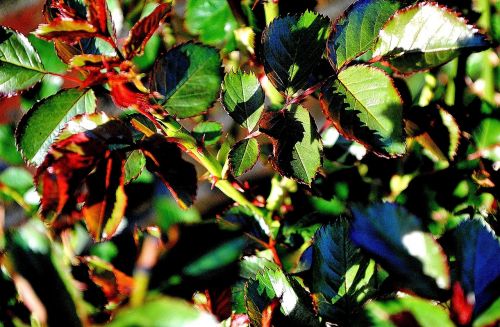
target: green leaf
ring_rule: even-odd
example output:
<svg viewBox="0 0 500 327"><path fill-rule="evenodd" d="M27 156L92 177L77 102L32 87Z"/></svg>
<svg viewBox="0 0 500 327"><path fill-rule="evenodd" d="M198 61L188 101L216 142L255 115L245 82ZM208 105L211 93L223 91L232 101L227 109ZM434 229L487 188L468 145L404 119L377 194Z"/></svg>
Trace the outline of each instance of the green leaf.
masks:
<svg viewBox="0 0 500 327"><path fill-rule="evenodd" d="M441 247L431 234L424 232L420 220L400 206L389 203L382 203L363 208L357 206L352 208L353 215L355 219L352 226L351 239L362 248L376 258L383 267L398 277L403 287L408 288L420 295L433 298L442 296L445 290L450 289L450 280L448 263Z"/></svg>
<svg viewBox="0 0 500 327"><path fill-rule="evenodd" d="M349 237L349 222L344 219L338 219L332 224L324 226L318 230L314 238L313 249L312 274L312 283L311 290L318 295L319 299L318 307L320 315L331 321L336 322L342 325L353 321L362 310L363 305L375 291L376 281L375 262L364 256L359 248L352 243Z"/></svg>
<svg viewBox="0 0 500 327"><path fill-rule="evenodd" d="M236 43L233 31L239 27L226 0L188 0L186 8L186 17L185 24L189 32L199 35L202 42L212 45L218 45L224 42L228 50L235 49Z"/></svg>
<svg viewBox="0 0 500 327"><path fill-rule="evenodd" d="M167 231L172 225L184 223L197 223L201 222L201 215L195 207L191 207L186 210L180 209L173 199L165 197L154 198L153 206L157 214L157 219L156 223L163 231Z"/></svg>
<svg viewBox="0 0 500 327"><path fill-rule="evenodd" d="M323 110L339 132L347 138L359 142L372 151L381 156L390 157L404 154L405 148L402 117L403 113L403 107L402 100L391 78L383 71L374 67L363 65L354 65L340 72L334 82L324 88L321 97Z"/></svg>
<svg viewBox="0 0 500 327"><path fill-rule="evenodd" d="M0 184L3 184L15 190L20 194L23 194L31 188L33 187L33 177L26 169L19 167L9 167L0 173Z"/></svg>
<svg viewBox="0 0 500 327"><path fill-rule="evenodd" d="M482 157L487 158L493 161L500 161L500 155L499 151L500 145L500 120L493 118L485 118L475 130L473 134L477 147L480 152Z"/></svg>
<svg viewBox="0 0 500 327"><path fill-rule="evenodd" d="M484 50L489 45L484 35L480 34L473 26L467 24L467 21L451 10L434 3L423 2L411 7L398 11L385 25L379 33L379 38L375 48L373 56L389 62L392 67L402 73L407 73L427 69L441 65L456 57L463 52Z"/></svg>
<svg viewBox="0 0 500 327"><path fill-rule="evenodd" d="M307 11L301 15L289 16L275 19L264 31L262 35L262 51L265 71L269 79L278 90L290 96L307 86L309 76L318 63L325 49L326 41L329 31L330 23L328 18L313 12Z"/></svg>
<svg viewBox="0 0 500 327"><path fill-rule="evenodd" d="M231 170L235 176L239 176L248 171L255 165L258 159L259 153L259 146L257 140L254 138L247 138L238 142L234 145L229 153L228 159L229 161L229 166Z"/></svg>
<svg viewBox="0 0 500 327"><path fill-rule="evenodd" d="M265 96L262 88L256 76L252 73L249 74L239 71L237 72L231 72L225 76L223 85L222 102L224 108L235 121L250 132L257 126L263 111Z"/></svg>
<svg viewBox="0 0 500 327"><path fill-rule="evenodd" d="M396 300L381 302L371 302L367 305L366 310L372 321L372 326L379 327L404 326L439 327L454 327L455 325L450 319L448 313L440 306L434 303L430 302L414 297L407 297Z"/></svg>
<svg viewBox="0 0 500 327"><path fill-rule="evenodd" d="M16 31L6 27L0 26L0 97L16 95L19 91L27 89L41 80L46 73L39 55L26 37Z"/></svg>
<svg viewBox="0 0 500 327"><path fill-rule="evenodd" d="M222 134L222 126L219 122L209 121L201 122L194 127L192 133L195 138L200 142L204 143L206 145L212 145L217 143L220 138Z"/></svg>
<svg viewBox="0 0 500 327"><path fill-rule="evenodd" d="M13 127L6 124L2 124L0 127L0 160L8 164L13 165L18 165L23 164L23 160L16 148Z"/></svg>
<svg viewBox="0 0 500 327"><path fill-rule="evenodd" d="M135 150L130 153L125 163L125 184L127 184L138 178L146 164L146 159L143 153L139 150Z"/></svg>
<svg viewBox="0 0 500 327"><path fill-rule="evenodd" d="M293 105L290 109L277 112L266 112L263 117L260 128L262 132L271 137L273 144L273 156L271 159L273 166L281 175L294 179L305 184L310 185L321 165L322 144L314 120L306 109L299 105Z"/></svg>
<svg viewBox="0 0 500 327"><path fill-rule="evenodd" d="M67 122L76 115L95 112L96 106L96 97L91 89L80 90L75 88L63 90L54 95L44 99L33 106L27 114L25 114L19 123L16 132L16 142L25 159L31 163L38 165L42 162L50 146L56 139L59 133Z"/></svg>
<svg viewBox="0 0 500 327"><path fill-rule="evenodd" d="M181 299L163 296L148 300L139 307L130 307L123 309L117 313L116 317L109 324L110 327L118 327L129 326L146 327L157 326L168 327L191 326L201 326L214 327L218 326L217 320L211 315L206 312L196 308L195 306Z"/></svg>
<svg viewBox="0 0 500 327"><path fill-rule="evenodd" d="M221 62L216 49L198 44L192 43L186 43L170 50L162 57L158 58L153 69L151 84L152 91L156 91L165 97L162 103L163 107L171 114L181 118L186 118L195 116L201 114L207 110L217 98L222 78L221 67Z"/></svg>
<svg viewBox="0 0 500 327"><path fill-rule="evenodd" d="M413 1L381 0L360 0L355 2L336 20L327 43L327 47L330 61L333 67L339 70L353 60L372 48L378 36L379 30L383 27L385 23L398 9L402 8L405 4Z"/></svg>
<svg viewBox="0 0 500 327"><path fill-rule="evenodd" d="M473 321L473 327L481 327L494 326L496 322L497 323L500 322L500 298L498 298L495 302L478 317Z"/></svg>

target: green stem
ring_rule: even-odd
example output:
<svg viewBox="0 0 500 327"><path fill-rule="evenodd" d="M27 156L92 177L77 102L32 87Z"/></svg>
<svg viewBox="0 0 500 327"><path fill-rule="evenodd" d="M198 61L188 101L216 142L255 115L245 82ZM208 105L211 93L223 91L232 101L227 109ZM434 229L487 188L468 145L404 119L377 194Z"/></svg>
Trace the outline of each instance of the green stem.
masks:
<svg viewBox="0 0 500 327"><path fill-rule="evenodd" d="M265 15L266 25L269 25L275 18L279 16L279 7L278 3L272 0L268 0L267 2L264 2L264 11Z"/></svg>
<svg viewBox="0 0 500 327"><path fill-rule="evenodd" d="M492 104L496 103L495 102L495 83L494 68L490 58L492 51L490 48L490 50L483 52L483 61L484 65L482 71L482 78L484 81L484 100ZM491 7L490 0L478 0L478 4L481 15L478 24L485 32L489 32L491 30L492 22L491 11Z"/></svg>

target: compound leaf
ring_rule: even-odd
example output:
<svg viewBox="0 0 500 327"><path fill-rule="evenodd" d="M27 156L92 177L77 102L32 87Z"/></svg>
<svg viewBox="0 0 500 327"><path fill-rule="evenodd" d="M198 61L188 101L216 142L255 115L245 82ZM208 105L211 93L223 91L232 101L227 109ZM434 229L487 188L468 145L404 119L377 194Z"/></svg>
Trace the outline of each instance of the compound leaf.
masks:
<svg viewBox="0 0 500 327"><path fill-rule="evenodd" d="M229 166L231 170L235 176L239 176L248 171L255 165L258 159L259 153L259 146L257 140L254 138L246 138L236 143L232 148L229 153L228 159L229 161Z"/></svg>
<svg viewBox="0 0 500 327"><path fill-rule="evenodd" d="M363 65L355 65L349 67L338 74L337 79L323 89L321 100L324 113L332 122L338 131L347 138L360 142L378 155L389 157L400 155L405 152L405 147L403 131L403 107L402 100L391 78L383 71L374 67Z"/></svg>
<svg viewBox="0 0 500 327"><path fill-rule="evenodd" d="M256 76L252 73L247 74L240 71L236 72L231 72L225 76L224 80L222 98L222 103L225 109L234 120L250 132L257 126L263 111L265 96L262 88Z"/></svg>
<svg viewBox="0 0 500 327"><path fill-rule="evenodd" d="M306 86L308 81L309 76L318 63L325 49L325 45L329 30L329 19L314 12L307 11L301 15L289 16L275 19L264 31L262 35L262 47L264 66L265 71L269 79L278 90L291 96L292 95Z"/></svg>
<svg viewBox="0 0 500 327"><path fill-rule="evenodd" d="M42 100L34 105L27 114L24 115L18 125L16 132L16 142L25 159L33 164L38 165L42 162L50 146L56 139L58 135L66 123L72 119L76 115L95 112L96 106L96 97L91 89L80 90L75 88L62 90L56 94Z"/></svg>
<svg viewBox="0 0 500 327"><path fill-rule="evenodd" d="M221 68L221 62L216 49L198 44L192 43L186 43L170 50L164 56L157 59L153 71L151 82L151 89L159 93L165 97L162 103L163 107L171 114L181 118L186 118L198 115L206 111L217 98L219 91L222 78Z"/></svg>
<svg viewBox="0 0 500 327"><path fill-rule="evenodd" d="M423 2L397 12L389 20L379 34L379 38L375 48L373 56L389 62L392 67L403 73L407 73L427 69L441 65L451 60L464 51L477 51L485 49L489 45L484 35L480 34L477 29L470 25L456 13L435 3Z"/></svg>
<svg viewBox="0 0 500 327"><path fill-rule="evenodd" d="M46 73L40 57L32 45L26 37L16 31L6 27L0 26L0 97L11 96L34 85L41 80Z"/></svg>

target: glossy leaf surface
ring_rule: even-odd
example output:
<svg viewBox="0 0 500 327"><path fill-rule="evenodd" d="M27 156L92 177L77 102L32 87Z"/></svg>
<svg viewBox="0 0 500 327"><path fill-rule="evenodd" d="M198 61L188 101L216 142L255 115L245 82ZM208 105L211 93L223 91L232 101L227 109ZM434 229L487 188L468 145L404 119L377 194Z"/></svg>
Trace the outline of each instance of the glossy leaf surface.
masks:
<svg viewBox="0 0 500 327"><path fill-rule="evenodd" d="M403 73L427 69L441 65L456 57L461 53L467 51L479 51L484 49L489 45L484 36L479 34L477 29L468 24L464 19L459 17L457 13L433 3L424 2L399 11L391 18L380 32L373 56L388 61L392 67Z"/></svg>
<svg viewBox="0 0 500 327"><path fill-rule="evenodd" d="M347 138L360 142L369 149L382 156L397 156L405 153L405 145L403 133L403 107L401 98L391 78L383 71L373 67L362 65L354 65L340 72L336 80L327 84L322 93L322 107L325 114L332 122L338 131Z"/></svg>
<svg viewBox="0 0 500 327"><path fill-rule="evenodd" d="M85 20L78 20L57 18L47 24L41 24L35 32L38 37L48 40L56 39L73 44L84 38L91 38L96 36L97 28Z"/></svg>
<svg viewBox="0 0 500 327"><path fill-rule="evenodd" d="M66 89L35 104L19 123L16 132L16 143L26 159L33 164L38 165L42 162L50 146L54 142L66 123L70 121L73 117L80 114L93 113L96 108L96 97L91 89L82 90L76 89Z"/></svg>
<svg viewBox="0 0 500 327"><path fill-rule="evenodd" d="M278 90L290 96L301 89L306 88L309 76L319 61L325 49L326 40L329 30L329 19L316 13L307 11L301 15L283 17L275 19L264 31L262 35L262 47L264 66L265 71L269 79Z"/></svg>
<svg viewBox="0 0 500 327"><path fill-rule="evenodd" d="M0 26L0 97L11 96L16 94L21 91L29 88L41 80L46 73L40 57L27 38L23 35L7 27Z"/></svg>
<svg viewBox="0 0 500 327"><path fill-rule="evenodd" d="M222 103L225 109L234 120L250 132L257 126L263 111L264 107L265 94L256 76L252 73L249 74L239 71L235 73L231 72L225 76L224 81L222 97Z"/></svg>
<svg viewBox="0 0 500 327"><path fill-rule="evenodd" d="M255 165L258 159L259 155L259 146L257 140L254 138L247 138L238 142L234 145L229 153L228 159L229 161L229 166L235 177L239 176L248 171Z"/></svg>
<svg viewBox="0 0 500 327"><path fill-rule="evenodd" d="M306 109L299 105L295 105L289 110L285 110L277 112L265 112L260 127L261 131L271 137L273 144L273 156L271 160L274 168L283 176L292 178L304 184L310 185L321 165L322 144L314 120Z"/></svg>
<svg viewBox="0 0 500 327"><path fill-rule="evenodd" d="M218 52L213 48L193 43L186 43L170 50L164 56L157 59L154 68L151 83L151 89L158 92L165 97L162 104L169 113L180 118L185 118L198 115L206 111L217 98L222 78L221 69L221 63Z"/></svg>

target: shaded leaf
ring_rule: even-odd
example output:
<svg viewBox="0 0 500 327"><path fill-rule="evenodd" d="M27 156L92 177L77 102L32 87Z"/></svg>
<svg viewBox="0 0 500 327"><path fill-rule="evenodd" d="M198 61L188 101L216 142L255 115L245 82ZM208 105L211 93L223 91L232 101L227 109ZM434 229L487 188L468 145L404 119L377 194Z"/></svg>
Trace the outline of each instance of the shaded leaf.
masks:
<svg viewBox="0 0 500 327"><path fill-rule="evenodd" d="M271 137L273 144L273 156L271 160L274 168L283 176L292 178L302 183L310 185L321 165L322 144L314 120L306 109L299 105L293 105L290 109L277 112L265 112L260 127L261 131Z"/></svg>
<svg viewBox="0 0 500 327"><path fill-rule="evenodd" d="M237 225L242 231L267 242L268 240L269 228L266 224L264 220L260 217L255 216L248 207L240 206L234 206L224 212L220 220L219 220L221 224Z"/></svg>
<svg viewBox="0 0 500 327"><path fill-rule="evenodd" d="M442 249L430 233L425 233L419 219L408 212L402 207L389 203L371 205L367 208L355 207L351 209L355 218L351 232L351 237L354 242L378 260L384 267L398 278L404 288L408 288L420 295L433 298L442 296L443 291L450 288L449 266Z"/></svg>
<svg viewBox="0 0 500 327"><path fill-rule="evenodd" d="M217 320L211 315L197 308L193 305L183 300L176 298L163 296L150 299L138 307L130 307L120 310L109 326L117 326L115 327L128 326L146 327L155 326L169 327L188 326L199 326L214 327L218 326Z"/></svg>
<svg viewBox="0 0 500 327"><path fill-rule="evenodd" d="M307 11L301 15L289 16L275 19L264 31L262 35L262 48L264 67L266 73L269 79L272 83L280 92L284 92L290 96L307 86L309 76L317 65L325 49L325 45L329 30L329 19L314 12Z"/></svg>
<svg viewBox="0 0 500 327"><path fill-rule="evenodd" d="M89 89L80 90L76 89L65 89L60 91L56 94L42 100L34 105L27 114L25 114L19 123L16 132L16 143L26 160L37 165L41 164L50 146L55 140L65 125L76 115L95 112L96 106L96 98L93 91Z"/></svg>
<svg viewBox="0 0 500 327"><path fill-rule="evenodd" d="M433 327L437 326L450 327L456 326L450 319L447 312L440 306L430 302L414 297L406 297L401 299L382 302L376 301L368 303L366 307L367 312L371 319L372 326L380 327L399 326L410 326Z"/></svg>
<svg viewBox="0 0 500 327"><path fill-rule="evenodd" d="M41 80L46 73L40 57L27 38L16 31L6 27L0 26L0 98L6 96L11 96L16 94L20 91L27 89Z"/></svg>
<svg viewBox="0 0 500 327"><path fill-rule="evenodd" d="M97 28L85 20L79 20L71 19L57 18L46 24L40 24L35 32L38 37L48 40L56 39L71 44L76 44L80 39L96 37Z"/></svg>
<svg viewBox="0 0 500 327"><path fill-rule="evenodd" d="M238 25L226 0L188 0L186 8L186 19L185 24L189 32L200 35L200 40L206 44L217 45L226 42L229 51L235 47L235 40L233 32L238 26Z"/></svg>
<svg viewBox="0 0 500 327"><path fill-rule="evenodd" d="M186 43L174 48L169 51L162 57L158 58L153 69L153 73L151 77L151 90L158 92L166 98L162 102L163 107L171 114L181 118L185 118L198 115L206 111L216 99L218 94L222 78L221 71L221 63L218 52L213 48L193 43Z"/></svg>
<svg viewBox="0 0 500 327"><path fill-rule="evenodd" d="M235 73L233 72L228 73L224 78L224 87L222 95L222 103L224 108L235 121L250 132L257 126L263 111L265 96L262 88L256 76L252 73L247 74L240 71Z"/></svg>
<svg viewBox="0 0 500 327"><path fill-rule="evenodd" d="M379 0L358 0L351 5L335 22L327 44L329 59L333 67L339 70L362 54L371 49L377 39L380 30L391 16L399 9L405 5L415 1Z"/></svg>
<svg viewBox="0 0 500 327"><path fill-rule="evenodd" d="M332 84L328 82L321 93L321 102L324 113L332 122L338 131L345 137L359 142L379 155L388 157L402 155L405 151L402 116L403 112L403 106L401 98L391 78L383 71L377 68L363 65L354 65L340 72Z"/></svg>
<svg viewBox="0 0 500 327"><path fill-rule="evenodd" d="M194 127L192 133L195 138L200 142L204 143L206 145L212 145L217 143L220 138L222 134L222 126L219 122L209 121L201 122Z"/></svg>
<svg viewBox="0 0 500 327"><path fill-rule="evenodd" d="M355 320L357 315L362 311L362 306L370 297L374 293L376 285L376 279L375 262L364 256L359 248L353 244L349 238L349 223L344 219L339 219L334 223L321 227L315 234L313 245L312 278L311 291L317 294L319 313L329 321L345 324Z"/></svg>
<svg viewBox="0 0 500 327"><path fill-rule="evenodd" d="M456 13L435 3L423 2L401 10L393 15L379 33L379 38L373 54L374 58L381 58L397 70L404 73L427 69L441 65L456 57L461 53L467 51L478 51L483 50L489 46L484 35L478 33L478 30L470 25Z"/></svg>
<svg viewBox="0 0 500 327"><path fill-rule="evenodd" d="M473 327L482 327L493 326L499 322L500 322L500 298L498 298L495 302L478 317L474 320L473 325Z"/></svg>
<svg viewBox="0 0 500 327"><path fill-rule="evenodd" d="M234 145L229 153L228 158L229 162L229 166L232 172L235 176L239 176L248 171L255 165L258 159L259 155L259 146L257 140L254 138L247 138L238 142Z"/></svg>
<svg viewBox="0 0 500 327"><path fill-rule="evenodd" d="M167 18L171 12L171 3L162 3L155 8L152 13L138 21L132 28L123 46L124 51L128 59L132 58L133 56L142 54L147 43L147 42L158 28Z"/></svg>
<svg viewBox="0 0 500 327"><path fill-rule="evenodd" d="M168 142L165 137L156 134L143 141L141 148L147 159L147 169L157 174L165 184L176 199L181 208L186 208L192 204L196 195L197 185L197 178L196 171L193 165L182 158L182 152L176 144Z"/></svg>
<svg viewBox="0 0 500 327"><path fill-rule="evenodd" d="M476 317L489 307L494 301L500 297L500 243L498 239L488 227L478 220L466 220L460 224L454 232L456 247L457 278L461 285L465 296L469 303L474 306L474 316Z"/></svg>

